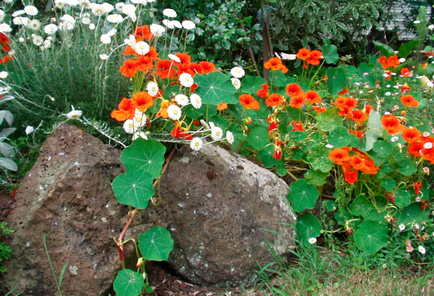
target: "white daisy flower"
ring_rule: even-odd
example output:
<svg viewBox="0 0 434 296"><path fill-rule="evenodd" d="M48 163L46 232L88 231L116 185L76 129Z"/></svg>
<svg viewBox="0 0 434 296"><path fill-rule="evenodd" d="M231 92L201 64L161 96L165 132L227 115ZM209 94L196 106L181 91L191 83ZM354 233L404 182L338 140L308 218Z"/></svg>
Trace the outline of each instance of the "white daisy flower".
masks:
<svg viewBox="0 0 434 296"><path fill-rule="evenodd" d="M179 77L180 84L185 87L190 87L194 84L194 80L192 76L193 75L191 75L187 73L182 73Z"/></svg>
<svg viewBox="0 0 434 296"><path fill-rule="evenodd" d="M51 44L51 40L47 39L45 41L44 39L43 45L44 49L46 49L51 48L52 42Z"/></svg>
<svg viewBox="0 0 434 296"><path fill-rule="evenodd" d="M182 94L177 94L175 97L175 99L176 103L180 105L181 106L185 106L189 104L189 99L186 95Z"/></svg>
<svg viewBox="0 0 434 296"><path fill-rule="evenodd" d="M99 56L101 60L106 60L110 57L106 54L100 54Z"/></svg>
<svg viewBox="0 0 434 296"><path fill-rule="evenodd" d="M27 126L25 130L26 135L27 135L31 134L34 130L34 127L32 126Z"/></svg>
<svg viewBox="0 0 434 296"><path fill-rule="evenodd" d="M211 129L211 136L214 141L216 141L221 140L223 136L223 132L221 128L219 127L217 127L213 125ZM211 126L211 121L210 124Z"/></svg>
<svg viewBox="0 0 434 296"><path fill-rule="evenodd" d="M406 226L405 225L401 223L399 226L400 231L401 231L405 230Z"/></svg>
<svg viewBox="0 0 434 296"><path fill-rule="evenodd" d="M110 44L111 42L111 37L107 34L102 34L100 38L101 42L104 44Z"/></svg>
<svg viewBox="0 0 434 296"><path fill-rule="evenodd" d="M148 140L148 139L147 135L143 132L141 131L139 132L135 132L133 135L132 139L133 141L139 139L137 138L141 138L147 140Z"/></svg>
<svg viewBox="0 0 434 296"><path fill-rule="evenodd" d="M82 18L81 19L81 23L86 24L84 25L89 25L91 23L91 19L88 17L84 17Z"/></svg>
<svg viewBox="0 0 434 296"><path fill-rule="evenodd" d="M174 27L173 23L172 22L172 21L165 19L162 21L165 26L170 29L173 29Z"/></svg>
<svg viewBox="0 0 434 296"><path fill-rule="evenodd" d="M131 15L135 15L136 7L134 5L130 4L127 4L122 7L122 12L127 15L129 16Z"/></svg>
<svg viewBox="0 0 434 296"><path fill-rule="evenodd" d="M172 20L171 22L173 26L179 29L180 29L182 28L182 24L178 21L176 20Z"/></svg>
<svg viewBox="0 0 434 296"><path fill-rule="evenodd" d="M3 23L1 24L0 25L0 32L6 33L10 33L12 30L12 29L8 24L4 23Z"/></svg>
<svg viewBox="0 0 434 296"><path fill-rule="evenodd" d="M203 146L203 142L202 139L195 137L191 140L190 145L191 149L195 151L199 151Z"/></svg>
<svg viewBox="0 0 434 296"><path fill-rule="evenodd" d="M55 0L55 4L56 8L61 9L62 9L66 6L68 5L68 4L66 0Z"/></svg>
<svg viewBox="0 0 434 296"><path fill-rule="evenodd" d="M426 142L428 143L425 143L423 147L426 149L431 149L433 146L434 145L430 142Z"/></svg>
<svg viewBox="0 0 434 296"><path fill-rule="evenodd" d="M233 67L230 72L231 74L234 78L242 78L245 74L245 70L244 72L243 68L236 66L238 67Z"/></svg>
<svg viewBox="0 0 434 296"><path fill-rule="evenodd" d="M420 245L418 248L418 249L421 254L425 254L426 253L426 249L422 246Z"/></svg>
<svg viewBox="0 0 434 296"><path fill-rule="evenodd" d="M92 14L96 16L101 16L105 14L106 13L102 5L95 3L91 3Z"/></svg>
<svg viewBox="0 0 434 296"><path fill-rule="evenodd" d="M429 174L430 172L430 171L429 167L423 167L423 171L424 173Z"/></svg>
<svg viewBox="0 0 434 296"><path fill-rule="evenodd" d="M153 81L149 81L146 87L147 92L153 97L157 95L159 90L158 84Z"/></svg>
<svg viewBox="0 0 434 296"><path fill-rule="evenodd" d="M11 14L12 17L15 17L25 14L25 11L23 10L18 10Z"/></svg>
<svg viewBox="0 0 434 296"><path fill-rule="evenodd" d="M4 11L0 9L0 22L3 21L5 15Z"/></svg>
<svg viewBox="0 0 434 296"><path fill-rule="evenodd" d="M147 43L143 41L140 41L136 43L132 46L136 53L140 55L145 55L149 52L150 48L150 47Z"/></svg>
<svg viewBox="0 0 434 296"><path fill-rule="evenodd" d="M391 141L394 142L398 141L399 138L396 136L395 136L391 138Z"/></svg>
<svg viewBox="0 0 434 296"><path fill-rule="evenodd" d="M124 122L123 127L125 132L129 134L133 134L135 130L135 125L133 120L132 119L128 119Z"/></svg>
<svg viewBox="0 0 434 296"><path fill-rule="evenodd" d="M231 81L234 87L238 90L241 86L241 81L237 78L231 78Z"/></svg>
<svg viewBox="0 0 434 296"><path fill-rule="evenodd" d="M308 238L310 239L308 240L310 244L315 244L317 241L318 240L314 237L310 237L312 238Z"/></svg>
<svg viewBox="0 0 434 296"><path fill-rule="evenodd" d="M144 113L137 109L136 108L135 114L133 120L134 121L134 125L135 129L138 129L142 127L146 124L146 119L147 121L146 115L144 115Z"/></svg>
<svg viewBox="0 0 434 296"><path fill-rule="evenodd" d="M66 14L61 17L60 18L61 21L70 23L75 24L76 21L74 17L68 14Z"/></svg>
<svg viewBox="0 0 434 296"><path fill-rule="evenodd" d="M195 109L200 109L202 105L202 101L200 96L196 94L192 94L190 97L190 101L192 105Z"/></svg>
<svg viewBox="0 0 434 296"><path fill-rule="evenodd" d="M163 10L163 15L167 16L168 17L173 18L177 16L177 14L175 10L168 8L167 8Z"/></svg>
<svg viewBox="0 0 434 296"><path fill-rule="evenodd" d="M49 35L52 35L56 33L58 29L58 26L54 24L49 24L44 27L44 32Z"/></svg>
<svg viewBox="0 0 434 296"><path fill-rule="evenodd" d="M41 36L37 35L33 36L32 40L33 44L37 46L41 46L43 44L44 40Z"/></svg>
<svg viewBox="0 0 434 296"><path fill-rule="evenodd" d="M281 59L284 60L296 60L297 57L296 54L293 54L281 53Z"/></svg>
<svg viewBox="0 0 434 296"><path fill-rule="evenodd" d="M195 28L196 27L194 22L190 20L184 20L182 23L182 27L187 30L191 30Z"/></svg>
<svg viewBox="0 0 434 296"><path fill-rule="evenodd" d="M121 23L123 21L123 17L119 14L112 14L108 16L106 17L108 18L106 18L108 22L113 23Z"/></svg>
<svg viewBox="0 0 434 296"><path fill-rule="evenodd" d="M168 57L169 58L174 61L180 63L181 63L181 61L179 57L173 54L169 54Z"/></svg>
<svg viewBox="0 0 434 296"><path fill-rule="evenodd" d="M36 31L40 29L41 24L40 21L39 21L35 19L36 20L31 20L27 26L28 28Z"/></svg>
<svg viewBox="0 0 434 296"><path fill-rule="evenodd" d="M428 132L424 132L423 135L423 137L427 137L431 134Z"/></svg>
<svg viewBox="0 0 434 296"><path fill-rule="evenodd" d="M13 18L13 20L12 20L15 25L23 25L27 26L30 22L30 19L26 17L22 17L21 16Z"/></svg>
<svg viewBox="0 0 434 296"><path fill-rule="evenodd" d="M26 14L32 16L36 16L38 14L38 10L35 6L31 5L28 5L24 7L24 10Z"/></svg>
<svg viewBox="0 0 434 296"><path fill-rule="evenodd" d="M1 71L0 74L0 79L6 79L8 75L8 72L4 71Z"/></svg>
<svg viewBox="0 0 434 296"><path fill-rule="evenodd" d="M229 131L227 131L226 134L226 139L229 144L233 144L233 143L235 139L233 133Z"/></svg>
<svg viewBox="0 0 434 296"><path fill-rule="evenodd" d="M125 6L125 3L121 2L118 3L117 4L116 2L115 7L118 12L122 12L122 8Z"/></svg>
<svg viewBox="0 0 434 296"><path fill-rule="evenodd" d="M151 24L150 27L150 31L155 37L159 37L163 35L165 31L165 28L162 26L158 24Z"/></svg>
<svg viewBox="0 0 434 296"><path fill-rule="evenodd" d="M105 2L101 4L101 6L105 13L110 13L114 8L114 6L112 4Z"/></svg>
<svg viewBox="0 0 434 296"><path fill-rule="evenodd" d="M416 20L412 22L415 24L418 24L422 22L420 20Z"/></svg>
<svg viewBox="0 0 434 296"><path fill-rule="evenodd" d="M176 105L170 105L167 109L167 113L169 117L170 118L175 121L180 119L182 114L182 112L180 108Z"/></svg>
<svg viewBox="0 0 434 296"><path fill-rule="evenodd" d="M91 9L91 4L89 0L79 0L79 4L80 6L85 8L86 9Z"/></svg>
<svg viewBox="0 0 434 296"><path fill-rule="evenodd" d="M130 36L126 39L124 39L124 43L133 47L135 45L136 41L135 36L133 35L128 35Z"/></svg>
<svg viewBox="0 0 434 296"><path fill-rule="evenodd" d="M81 117L82 113L82 111L80 110L73 110L66 114L66 116L70 119L77 119Z"/></svg>

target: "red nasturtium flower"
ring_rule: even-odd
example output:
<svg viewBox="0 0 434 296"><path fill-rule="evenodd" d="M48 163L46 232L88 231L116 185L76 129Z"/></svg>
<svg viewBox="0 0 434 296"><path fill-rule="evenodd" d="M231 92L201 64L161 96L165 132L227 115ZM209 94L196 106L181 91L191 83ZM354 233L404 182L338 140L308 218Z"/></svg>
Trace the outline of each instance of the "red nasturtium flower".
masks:
<svg viewBox="0 0 434 296"><path fill-rule="evenodd" d="M397 68L400 64L399 58L395 55L393 55L389 57L388 61L389 67Z"/></svg>
<svg viewBox="0 0 434 296"><path fill-rule="evenodd" d="M415 189L415 193L418 195L420 194L420 190L423 189L422 182L420 181L418 181L413 184L413 185Z"/></svg>
<svg viewBox="0 0 434 296"><path fill-rule="evenodd" d="M387 131L390 135L394 135L398 133L403 130L404 130L404 126L401 124L396 116L392 114L387 114L389 115L384 115L382 118L382 124L383 126Z"/></svg>
<svg viewBox="0 0 434 296"><path fill-rule="evenodd" d="M259 102L254 99L254 97L248 94L244 94L239 97L240 103L245 109L249 109L258 110L260 106L259 107Z"/></svg>
<svg viewBox="0 0 434 296"><path fill-rule="evenodd" d="M290 98L290 106L293 108L300 108L304 105L306 104L306 99L305 97L301 95L302 96L294 96Z"/></svg>
<svg viewBox="0 0 434 296"><path fill-rule="evenodd" d="M299 84L295 83L291 83L286 86L286 89L287 93L290 97L295 96L300 96L304 94L304 92L301 88Z"/></svg>
<svg viewBox="0 0 434 296"><path fill-rule="evenodd" d="M416 141L417 141L420 136L421 135L419 130L415 128L407 128L403 130L401 135L408 143L412 143Z"/></svg>
<svg viewBox="0 0 434 296"><path fill-rule="evenodd" d="M364 110L366 111L363 111L367 114L369 114L373 109L374 111L374 107L373 106L368 104L368 105L365 106Z"/></svg>
<svg viewBox="0 0 434 296"><path fill-rule="evenodd" d="M344 173L344 177L347 183L352 184L353 184L357 181L358 177L358 175L357 171L353 170L351 170Z"/></svg>
<svg viewBox="0 0 434 296"><path fill-rule="evenodd" d="M118 106L118 110L116 110L112 111L111 116L113 118L117 120L118 121L124 121L128 119L132 119L134 118L135 110L132 100L129 99L124 97L121 101Z"/></svg>
<svg viewBox="0 0 434 296"><path fill-rule="evenodd" d="M348 93L349 92L347 88L345 87L342 91L337 94L342 95L344 95Z"/></svg>
<svg viewBox="0 0 434 296"><path fill-rule="evenodd" d="M311 51L308 57L305 61L306 61L306 63L313 65L319 65L320 61L318 60L321 58L322 54L322 52L318 50L315 50Z"/></svg>
<svg viewBox="0 0 434 296"><path fill-rule="evenodd" d="M188 64L190 63L192 59L191 56L185 53L176 53L175 55L179 58L181 62L180 63L176 62L175 61L176 65L183 64Z"/></svg>
<svg viewBox="0 0 434 296"><path fill-rule="evenodd" d="M157 69L157 73L156 71L157 76L158 76L163 79L168 78L173 78L176 72L174 66L173 61L166 59L165 60L161 60L157 61L156 65Z"/></svg>
<svg viewBox="0 0 434 296"><path fill-rule="evenodd" d="M411 87L409 86L407 82L403 83L405 84L400 88L401 93L407 93L411 91Z"/></svg>
<svg viewBox="0 0 434 296"><path fill-rule="evenodd" d="M120 67L120 72L126 77L133 77L136 75L137 71L137 61L132 59L129 59L124 62L123 66Z"/></svg>
<svg viewBox="0 0 434 296"><path fill-rule="evenodd" d="M327 108L325 107L317 106L313 106L313 109L318 113L322 113L327 111Z"/></svg>
<svg viewBox="0 0 434 296"><path fill-rule="evenodd" d="M351 159L347 150L342 148L336 148L331 151L330 150L329 158L337 164L339 165L343 165L349 161Z"/></svg>
<svg viewBox="0 0 434 296"><path fill-rule="evenodd" d="M138 26L134 32L134 34L136 38L137 41L143 41L143 39L150 41L153 39L153 35L150 31L149 27L146 25L142 26Z"/></svg>
<svg viewBox="0 0 434 296"><path fill-rule="evenodd" d="M300 49L296 55L297 58L300 59L305 60L309 58L310 53L311 53L309 49Z"/></svg>
<svg viewBox="0 0 434 296"><path fill-rule="evenodd" d="M349 132L357 136L358 138L362 138L363 136L363 131L359 130L351 130L350 128Z"/></svg>
<svg viewBox="0 0 434 296"><path fill-rule="evenodd" d="M265 101L266 104L271 107L275 107L283 104L284 100L282 96L277 94L272 94L272 95L268 97Z"/></svg>
<svg viewBox="0 0 434 296"><path fill-rule="evenodd" d="M388 63L388 59L384 56L383 56L379 58L378 62L382 65L383 69L388 69L389 65Z"/></svg>
<svg viewBox="0 0 434 296"><path fill-rule="evenodd" d="M290 124L294 127L292 130L293 132L298 131L304 131L304 130L302 122L298 121L294 121Z"/></svg>
<svg viewBox="0 0 434 296"><path fill-rule="evenodd" d="M268 92L269 86L267 84L263 84L261 89L256 92L257 95L262 98L265 98L269 96L269 90Z"/></svg>
<svg viewBox="0 0 434 296"><path fill-rule="evenodd" d="M287 73L288 71L287 67L284 65L283 64L281 59L276 57L269 59L268 61L264 63L264 68L271 70L279 70L283 72L283 73Z"/></svg>
<svg viewBox="0 0 434 296"><path fill-rule="evenodd" d="M402 68L400 72L402 73L400 74L404 76L402 77L412 77L413 75L412 71L411 71L407 68Z"/></svg>
<svg viewBox="0 0 434 296"><path fill-rule="evenodd" d="M200 74L205 74L213 72L217 71L216 70L215 64L206 61L202 61L199 63L200 69L199 75Z"/></svg>
<svg viewBox="0 0 434 296"><path fill-rule="evenodd" d="M318 93L315 91L310 90L305 93L305 96L308 102L308 104L320 103L322 100Z"/></svg>
<svg viewBox="0 0 434 296"><path fill-rule="evenodd" d="M401 102L407 107L417 107L419 106L419 102L417 100L416 101L412 95L403 95L401 98Z"/></svg>
<svg viewBox="0 0 434 296"><path fill-rule="evenodd" d="M357 124L359 124L364 121L368 120L368 116L362 111L358 110L353 110L352 113L352 120Z"/></svg>
<svg viewBox="0 0 434 296"><path fill-rule="evenodd" d="M138 92L133 95L132 100L133 106L143 112L147 110L149 107L153 106L153 98L149 93L142 91L143 92Z"/></svg>

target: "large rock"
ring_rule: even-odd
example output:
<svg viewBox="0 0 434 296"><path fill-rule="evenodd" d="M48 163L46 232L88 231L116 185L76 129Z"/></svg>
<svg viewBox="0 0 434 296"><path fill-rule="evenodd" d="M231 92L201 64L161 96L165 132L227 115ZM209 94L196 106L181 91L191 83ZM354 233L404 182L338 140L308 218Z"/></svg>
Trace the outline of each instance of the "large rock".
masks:
<svg viewBox="0 0 434 296"><path fill-rule="evenodd" d="M16 208L7 218L10 227L17 231L11 236L12 257L3 262L8 269L2 284L10 290L14 287L25 295L57 295L57 290L44 248L42 234L48 234L47 245L53 267L58 277L64 265L68 263L61 287L64 295L99 295L109 289L120 267L117 248L112 237L118 236L125 222L126 207L119 205L111 189L111 181L123 171L119 151L95 138L75 126L63 125L55 130L43 145L36 163L26 176L16 195Z"/></svg>
<svg viewBox="0 0 434 296"><path fill-rule="evenodd" d="M168 261L177 272L192 282L203 285L224 286L229 285L234 286L252 283L258 264L263 266L275 260L266 243L276 247L281 256L294 244L295 233L292 226L295 217L286 203L286 196L289 190L287 184L271 172L242 157L214 145L207 145L195 154L187 146L175 154L162 178L160 191L162 199L161 206L151 206L145 212L145 221L168 227L176 244Z"/></svg>

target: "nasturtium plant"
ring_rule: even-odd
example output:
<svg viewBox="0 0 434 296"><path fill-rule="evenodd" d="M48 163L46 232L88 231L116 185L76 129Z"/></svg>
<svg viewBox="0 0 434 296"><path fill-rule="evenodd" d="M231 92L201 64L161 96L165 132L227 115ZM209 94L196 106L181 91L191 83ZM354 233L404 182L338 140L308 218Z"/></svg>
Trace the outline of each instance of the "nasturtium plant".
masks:
<svg viewBox="0 0 434 296"><path fill-rule="evenodd" d="M112 184L113 190L117 199L119 203L127 205L132 206L139 209L144 209L148 207L148 202L152 197L155 193L153 186L153 178L147 171L141 170L132 173L128 172L120 175L115 178Z"/></svg>
<svg viewBox="0 0 434 296"><path fill-rule="evenodd" d="M118 274L113 284L113 288L118 296L135 296L139 295L144 287L144 283L142 274L129 269L122 269Z"/></svg>
<svg viewBox="0 0 434 296"><path fill-rule="evenodd" d="M296 212L301 212L306 209L313 209L319 196L319 193L315 185L311 185L307 183L305 179L299 179L292 183L291 182L288 198Z"/></svg>
<svg viewBox="0 0 434 296"><path fill-rule="evenodd" d="M170 232L166 229L158 226L152 228L148 230L144 233L140 233L139 238L139 247L142 254L146 260L159 261L167 260L171 251L172 251L174 245L174 241L171 237Z"/></svg>
<svg viewBox="0 0 434 296"><path fill-rule="evenodd" d="M387 245L389 238L387 225L381 223L376 221L371 221L365 220L360 224L358 228L354 233L354 238L356 246L364 252L368 253L372 255L376 253L380 250Z"/></svg>
<svg viewBox="0 0 434 296"><path fill-rule="evenodd" d="M224 74L220 72L214 72L206 74L200 74L195 76L195 83L199 86L195 92L197 94L202 98L202 103L212 105L218 105L224 102L227 103L235 103L233 95L236 91L236 90L232 83L231 84L230 76Z"/></svg>
<svg viewBox="0 0 434 296"><path fill-rule="evenodd" d="M303 243L308 243L310 238L315 238L321 235L322 228L320 223L316 217L312 214L308 212L306 212L299 217L297 221L296 228L296 234L299 241Z"/></svg>

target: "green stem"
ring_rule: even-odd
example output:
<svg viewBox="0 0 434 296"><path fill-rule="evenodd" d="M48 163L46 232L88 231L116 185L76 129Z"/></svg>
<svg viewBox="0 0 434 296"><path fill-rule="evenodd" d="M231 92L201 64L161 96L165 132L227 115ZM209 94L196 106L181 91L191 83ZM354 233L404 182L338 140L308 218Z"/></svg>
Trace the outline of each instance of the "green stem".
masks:
<svg viewBox="0 0 434 296"><path fill-rule="evenodd" d="M55 282L56 285L60 296L62 296L62 291L61 293L60 285L57 279L55 271L53 266L49 255L47 246L46 241L48 234L43 233L45 234L42 235L44 248L46 253L51 270L52 271Z"/></svg>

